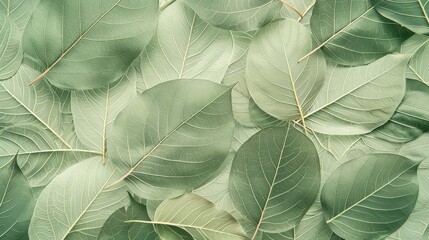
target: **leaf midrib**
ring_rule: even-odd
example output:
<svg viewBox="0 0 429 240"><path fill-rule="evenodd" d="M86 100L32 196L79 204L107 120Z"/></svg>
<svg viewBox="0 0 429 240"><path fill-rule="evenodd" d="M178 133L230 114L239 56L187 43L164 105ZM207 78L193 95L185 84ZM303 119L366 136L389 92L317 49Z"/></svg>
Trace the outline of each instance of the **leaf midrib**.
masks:
<svg viewBox="0 0 429 240"><path fill-rule="evenodd" d="M79 36L77 40L75 40L71 46L67 48L65 52L61 54L59 58L50 66L40 75L32 81L29 85L31 85L37 82L44 77L69 53L83 38L87 33L91 31L93 27L97 24L108 14L123 0L119 0L110 8L95 21L89 27L81 36Z"/></svg>
<svg viewBox="0 0 429 240"><path fill-rule="evenodd" d="M396 180L405 173L416 166L417 165L421 163L419 162L417 162L410 167L401 172L395 177L391 180L381 186L370 193L366 196L360 200L353 204L349 207L345 209L341 212L333 217L327 220L326 223L330 223L342 215L367 199L372 196L376 193Z"/></svg>

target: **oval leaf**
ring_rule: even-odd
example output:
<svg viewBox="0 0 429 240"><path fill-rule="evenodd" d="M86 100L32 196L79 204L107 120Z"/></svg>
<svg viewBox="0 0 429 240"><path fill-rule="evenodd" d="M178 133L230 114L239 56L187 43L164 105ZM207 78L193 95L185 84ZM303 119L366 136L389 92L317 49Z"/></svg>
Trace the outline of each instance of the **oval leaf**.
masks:
<svg viewBox="0 0 429 240"><path fill-rule="evenodd" d="M134 194L146 199L163 199L180 195L197 187L209 180L213 172L221 166L227 154L231 144L234 124L231 107L231 92L232 86L228 87L216 84L209 81L195 80L177 80L160 84L146 91L127 105L116 118L108 135L107 141L108 154L121 169L126 173L118 182L125 179Z"/></svg>
<svg viewBox="0 0 429 240"><path fill-rule="evenodd" d="M214 1L210 0L182 0L197 12L197 13L204 21L221 28L233 30L249 31L258 29L262 27L266 24L275 19L282 6L281 2L277 0L260 0L256 1L238 0L233 1L225 0L218 0Z"/></svg>
<svg viewBox="0 0 429 240"><path fill-rule="evenodd" d="M45 77L52 84L60 88L71 89L89 89L106 86L120 78L132 61L136 58L155 32L158 14L158 0L100 0L86 1L64 0L43 0L35 9L24 34L24 51L33 62L37 63L40 69L44 72L31 82L34 83Z"/></svg>
<svg viewBox="0 0 429 240"><path fill-rule="evenodd" d="M0 13L0 80L4 80L9 78L13 76L18 70L21 64L23 56L23 51L21 46L20 37L19 31L15 24L10 21L8 17Z"/></svg>
<svg viewBox="0 0 429 240"><path fill-rule="evenodd" d="M260 108L269 114L281 120L291 120L302 119L313 103L316 96L323 84L326 67L324 58L322 53L318 52L306 59L302 63L298 63L298 57L310 50L315 44L309 31L297 21L290 19L274 22L261 29L255 36L250 46L248 56L246 71L246 78L249 91L253 99Z"/></svg>
<svg viewBox="0 0 429 240"><path fill-rule="evenodd" d="M113 212L125 205L130 201L124 185L120 183L114 187L109 189L104 189L108 184L117 177L118 171L110 165L103 165L100 157L95 157L81 162L74 165L58 176L43 190L36 204L36 207L31 220L29 233L30 239L50 240L65 239L93 239L97 237L104 223Z"/></svg>
<svg viewBox="0 0 429 240"><path fill-rule="evenodd" d="M353 67L331 66L328 71L326 82L316 99L316 100L310 111L306 114L305 119L308 127L314 131L330 135L354 135L367 133L387 122L394 113L403 98L405 91L405 71L409 57L402 55L389 55L369 65L357 67Z"/></svg>
<svg viewBox="0 0 429 240"><path fill-rule="evenodd" d="M313 203L319 191L320 179L320 165L316 149L310 139L300 132L289 125L288 127L279 127L267 128L252 136L238 151L233 162L230 177L229 189L236 208L241 214L249 219L256 227L253 238L261 231L271 233L281 233L293 228L301 219Z"/></svg>
<svg viewBox="0 0 429 240"><path fill-rule="evenodd" d="M311 28L314 35L320 43L314 51L321 48L328 57L335 62L344 65L353 66L371 63L381 57L398 49L404 40L405 40L411 35L406 30L395 23L384 18L377 13L374 7L369 0L317 0L313 12L311 19Z"/></svg>
<svg viewBox="0 0 429 240"><path fill-rule="evenodd" d="M396 230L403 224L411 213L416 203L418 192L417 170L419 162L413 161L401 156L392 154L368 154L349 161L340 166L329 178L322 189L321 201L326 221L335 233L345 239L382 239Z"/></svg>

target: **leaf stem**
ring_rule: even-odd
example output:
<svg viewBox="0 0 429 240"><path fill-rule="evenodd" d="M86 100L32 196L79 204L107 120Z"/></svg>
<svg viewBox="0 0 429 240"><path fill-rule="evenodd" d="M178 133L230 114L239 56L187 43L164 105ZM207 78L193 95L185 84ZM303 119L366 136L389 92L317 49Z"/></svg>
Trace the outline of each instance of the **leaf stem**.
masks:
<svg viewBox="0 0 429 240"><path fill-rule="evenodd" d="M280 0L281 4L282 3L293 10L294 11L301 17L299 18L303 18L304 16L304 14L302 13L296 8L292 5L288 3L284 0Z"/></svg>
<svg viewBox="0 0 429 240"><path fill-rule="evenodd" d="M160 11L162 11L167 7L176 1L177 0L170 0L165 3L160 7Z"/></svg>

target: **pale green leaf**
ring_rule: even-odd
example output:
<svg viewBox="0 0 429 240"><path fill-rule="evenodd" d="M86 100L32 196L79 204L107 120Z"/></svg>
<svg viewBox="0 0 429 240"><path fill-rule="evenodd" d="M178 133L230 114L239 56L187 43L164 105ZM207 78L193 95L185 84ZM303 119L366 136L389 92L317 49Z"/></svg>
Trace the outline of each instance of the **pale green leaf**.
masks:
<svg viewBox="0 0 429 240"><path fill-rule="evenodd" d="M400 1L384 0L372 0L376 6L377 11L385 17L390 19L400 24L417 33L422 34L429 34L429 0L404 0Z"/></svg>
<svg viewBox="0 0 429 240"><path fill-rule="evenodd" d="M429 68L428 64L429 54L429 38L426 38L423 45L419 48L411 59L409 65L409 67L413 73L418 77L415 79L421 81L427 85L429 85Z"/></svg>
<svg viewBox="0 0 429 240"><path fill-rule="evenodd" d="M163 83L148 90L128 104L116 118L107 136L108 156L126 173L119 181L125 180L133 193L145 199L163 199L170 197L178 196L203 184L212 178L212 172L221 166L228 152L232 139L234 125L231 108L231 88L208 81L182 79Z"/></svg>
<svg viewBox="0 0 429 240"><path fill-rule="evenodd" d="M276 17L282 6L281 2L278 0L260 0L256 1L238 0L234 1L224 0L218 0L214 1L210 0L182 0L197 12L198 15L205 21L218 27L233 30L249 31L259 29L271 21L275 20Z"/></svg>
<svg viewBox="0 0 429 240"><path fill-rule="evenodd" d="M320 166L317 152L312 142L302 133L292 127L279 127L267 128L252 136L238 151L233 161L230 178L229 189L236 208L241 214L249 219L255 228L252 239L256 237L259 232L280 233L293 228L301 219L313 203L317 195L320 183Z"/></svg>
<svg viewBox="0 0 429 240"><path fill-rule="evenodd" d="M0 239L18 239L24 235L27 231L32 212L34 206L34 202L31 189L25 177L21 172L16 162L16 156L7 161L3 161L6 159L0 159Z"/></svg>
<svg viewBox="0 0 429 240"><path fill-rule="evenodd" d="M309 112L305 116L305 120L309 128L317 132L330 135L355 135L367 133L387 122L394 113L403 98L405 91L405 79L404 75L408 60L408 57L403 55L388 55L369 65L356 67L330 66L328 72L326 81Z"/></svg>
<svg viewBox="0 0 429 240"><path fill-rule="evenodd" d="M21 45L21 41L19 31L15 24L11 21L10 21L9 17L0 13L0 80L4 80L9 78L13 76L18 70L21 64L23 56L23 51Z"/></svg>
<svg viewBox="0 0 429 240"><path fill-rule="evenodd" d="M400 52L404 54L414 55L419 49L426 45L427 42L429 42L429 37L424 35L414 34L413 36L408 39L401 45L401 49ZM418 80L421 80L421 76L420 78L416 73L415 70L411 69L409 63L409 67L407 69L406 74L406 78Z"/></svg>
<svg viewBox="0 0 429 240"><path fill-rule="evenodd" d="M86 1L64 0L44 0L36 7L25 31L23 41L24 53L28 55L28 64L32 65L36 63L43 73L33 80L33 83L45 78L52 84L60 88L85 90L105 86L119 79L131 63L138 55L151 38L156 29L158 14L158 0L100 0Z"/></svg>
<svg viewBox="0 0 429 240"><path fill-rule="evenodd" d="M251 121L257 126L263 129L266 128L276 126L285 126L289 123L287 121L283 121L276 118L263 111L253 100L254 99L250 99L248 105L248 109L250 116Z"/></svg>
<svg viewBox="0 0 429 240"><path fill-rule="evenodd" d="M221 82L231 61L234 59L233 50L233 37L230 31L223 30L212 26L200 19L198 15L190 8L181 2L177 1L164 10L160 15L159 26L154 37L142 53L141 58L141 71L143 74L143 80L138 82L138 89L141 91L148 89L158 84L169 80L182 79L204 79L219 83Z"/></svg>
<svg viewBox="0 0 429 240"><path fill-rule="evenodd" d="M346 239L382 239L396 230L404 223L413 210L417 200L418 192L417 170L419 163L398 155L390 154L369 154L351 160L341 165L329 178L325 184L322 191L321 200L326 221L334 232L338 235Z"/></svg>
<svg viewBox="0 0 429 240"><path fill-rule="evenodd" d="M216 208L214 204L199 196L194 194L187 194L174 199L166 200L157 208L153 221L136 220L131 222L139 222L145 224L155 224L156 229L160 225L164 225L178 227L185 229L194 239L199 239L216 240L220 239L237 240L244 240L248 239L238 222L227 212L218 208Z"/></svg>
<svg viewBox="0 0 429 240"><path fill-rule="evenodd" d="M14 22L18 27L20 31L20 36L21 36L35 7L40 1L41 0L0 0L0 13L4 13L3 14L8 16L10 20Z"/></svg>
<svg viewBox="0 0 429 240"><path fill-rule="evenodd" d="M356 142L360 140L362 136L360 135L348 135L344 136L330 135L326 135L322 134L314 133L315 138L316 138L320 145L334 156L336 160L338 160L342 158L345 154Z"/></svg>
<svg viewBox="0 0 429 240"><path fill-rule="evenodd" d="M110 164L103 166L101 157L94 157L78 163L74 165L58 176L44 189L38 200L31 220L29 233L30 239L38 239L42 240L57 239L95 239L98 235L104 223L116 210L129 203L129 198L124 184L118 184L112 188L106 189L107 185L120 176L118 170Z"/></svg>
<svg viewBox="0 0 429 240"><path fill-rule="evenodd" d="M398 49L404 40L411 36L406 30L395 23L379 15L369 0L318 0L315 4L311 21L311 28L314 35L320 43L314 50L322 48L324 52L330 59L339 64L353 66L371 63L381 57Z"/></svg>
<svg viewBox="0 0 429 240"><path fill-rule="evenodd" d="M307 20L308 17L311 16L312 10L316 2L316 0L280 0L283 4L283 6L280 13L283 18L292 18L297 20L304 24L303 21Z"/></svg>
<svg viewBox="0 0 429 240"><path fill-rule="evenodd" d="M248 88L252 98L262 110L275 117L282 120L291 120L302 119L304 115L310 108L313 103L316 96L323 84L326 67L325 61L322 53L318 52L298 64L299 56L310 50L315 44L310 32L296 20L287 19L271 23L259 31L254 37L249 49L248 58L246 69L246 77Z"/></svg>

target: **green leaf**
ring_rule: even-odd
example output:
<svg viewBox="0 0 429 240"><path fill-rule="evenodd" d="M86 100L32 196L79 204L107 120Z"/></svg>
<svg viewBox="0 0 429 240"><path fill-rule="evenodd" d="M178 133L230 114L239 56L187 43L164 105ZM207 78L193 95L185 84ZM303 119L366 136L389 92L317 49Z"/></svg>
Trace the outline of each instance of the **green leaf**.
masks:
<svg viewBox="0 0 429 240"><path fill-rule="evenodd" d="M429 37L424 35L415 34L401 44L401 48L400 52L404 54L406 54L413 55L429 41ZM410 63L407 69L406 74L406 78L410 79L421 80L422 78L417 75L415 70L410 68Z"/></svg>
<svg viewBox="0 0 429 240"><path fill-rule="evenodd" d="M302 119L313 103L316 96L323 84L326 67L324 58L321 52L316 53L300 63L298 63L299 56L310 50L315 43L310 33L305 27L295 20L289 19L284 20L271 23L259 31L254 37L249 49L246 71L246 77L248 88L252 98L262 110L275 117L282 120L291 120Z"/></svg>
<svg viewBox="0 0 429 240"><path fill-rule="evenodd" d="M323 148L333 155L336 160L338 160L342 158L346 153L356 142L360 140L362 136L360 135L349 135L341 136L331 135L327 135L315 133L313 133L315 137L321 146Z"/></svg>
<svg viewBox="0 0 429 240"><path fill-rule="evenodd" d="M162 199L178 196L203 184L212 178L212 172L220 167L228 152L231 143L234 125L231 108L231 92L232 86L228 87L216 84L209 81L193 80L177 80L163 83L146 91L127 105L116 118L107 137L108 154L117 165L126 173L117 182L125 180L130 188L132 193L146 199Z"/></svg>
<svg viewBox="0 0 429 240"><path fill-rule="evenodd" d="M390 19L400 24L417 33L422 34L429 34L429 0L414 0L392 1L376 0L372 0L376 5L376 9L379 13L385 17Z"/></svg>
<svg viewBox="0 0 429 240"><path fill-rule="evenodd" d="M107 148L106 143L107 132L116 117L119 113L126 105L129 102L137 96L135 73L135 69L130 68L129 72L119 82L108 84L107 87L90 90L80 91L73 91L71 98L71 110L72 110L76 133L80 141L87 147L103 154L104 163L106 159L105 153Z"/></svg>
<svg viewBox="0 0 429 240"><path fill-rule="evenodd" d="M277 0L261 0L257 1L235 0L237 1L219 0L215 1L209 0L182 0L197 12L198 15L206 22L218 27L232 30L249 31L258 29L262 27L275 19L282 6L281 2Z"/></svg>
<svg viewBox="0 0 429 240"><path fill-rule="evenodd" d="M400 103L405 93L405 70L408 61L408 57L403 55L388 55L369 65L357 67L343 67L338 65L329 67L326 82L316 99L314 104L310 110L305 116L306 123L309 128L319 133L335 135L355 135L367 133L387 122L394 112Z"/></svg>
<svg viewBox="0 0 429 240"><path fill-rule="evenodd" d="M304 24L303 21L309 15L311 15L312 10L316 2L316 0L289 0L287 1L280 1L284 4L283 5L281 12L281 16L284 18L292 18L297 20Z"/></svg>
<svg viewBox="0 0 429 240"><path fill-rule="evenodd" d="M158 229L158 225L164 225L178 227L185 229L194 239L203 239L214 240L221 239L236 240L240 239L243 240L248 239L238 222L228 213L226 211L216 208L214 204L195 194L186 194L182 196L174 199L165 200L157 209L153 221L138 220L137 219L130 222L139 222L145 224L157 224L154 226Z"/></svg>
<svg viewBox="0 0 429 240"><path fill-rule="evenodd" d="M19 31L15 24L9 20L9 17L0 13L0 80L4 80L9 78L13 76L18 70L21 64L23 56L23 51L21 45L21 40L19 35Z"/></svg>
<svg viewBox="0 0 429 240"><path fill-rule="evenodd" d="M219 29L210 25L202 20L193 10L185 5L181 2L177 1L164 10L160 16L158 29L154 37L141 55L141 71L143 74L143 80L138 82L138 87L140 91L150 88L158 84L169 80L182 79L204 79L220 83L230 63L233 59L233 35L228 31Z"/></svg>
<svg viewBox="0 0 429 240"><path fill-rule="evenodd" d="M129 199L126 188L123 184L119 184L109 189L105 189L108 184L118 177L118 170L109 164L103 166L101 157L96 157L77 163L55 178L43 191L38 200L31 220L29 233L30 239L43 239L43 240L56 239L93 239L97 237L105 221L119 208L129 203Z"/></svg>
<svg viewBox="0 0 429 240"><path fill-rule="evenodd" d="M253 238L261 231L271 233L281 233L293 228L301 219L313 203L318 193L320 182L320 167L317 152L312 142L303 134L289 125L288 127L279 127L267 128L252 136L237 152L232 165L229 188L232 199L237 210L251 221L255 227Z"/></svg>
<svg viewBox="0 0 429 240"><path fill-rule="evenodd" d="M277 126L287 126L288 122L287 121L283 121L276 118L263 111L253 100L254 99L250 99L249 102L248 106L248 110L250 114L251 121L257 126L263 129L265 128Z"/></svg>
<svg viewBox="0 0 429 240"><path fill-rule="evenodd" d="M14 22L18 27L20 31L19 35L21 36L35 7L40 1L41 0L30 0L32 1L24 0L0 0L0 13L4 13L3 14L8 16L10 20Z"/></svg>
<svg viewBox="0 0 429 240"><path fill-rule="evenodd" d="M353 66L367 64L372 62L398 49L404 40L408 38L411 34L395 23L388 20L378 14L369 0L318 0L315 4L311 21L311 28L314 35L320 43L310 54L318 49L322 48L325 54L333 61L339 64Z"/></svg>
<svg viewBox="0 0 429 240"><path fill-rule="evenodd" d="M329 178L322 189L321 201L326 221L334 232L341 237L348 239L382 239L396 230L403 224L411 213L416 203L418 192L417 170L419 162L410 160L402 156L391 154L368 154L349 161L340 166Z"/></svg>
<svg viewBox="0 0 429 240"><path fill-rule="evenodd" d="M154 229L153 225L145 224L144 225L136 223L126 223L126 221L134 219L141 219L151 221L147 213L146 208L144 205L139 204L132 200L130 206L124 207L117 210L110 216L104 224L102 228L98 237L98 240L122 240L126 239L131 240L141 240L139 239L158 240L159 238Z"/></svg>
<svg viewBox="0 0 429 240"><path fill-rule="evenodd" d="M429 85L429 68L427 62L428 57L429 59L429 38L425 38L424 44L420 47L418 49L414 55L411 59L409 63L409 67L413 73L418 77L415 79L421 81L427 85Z"/></svg>
<svg viewBox="0 0 429 240"><path fill-rule="evenodd" d="M56 0L43 0L35 9L24 34L24 51L28 56L28 64L38 64L38 69L44 72L31 82L36 82L45 77L52 84L60 88L82 90L103 87L119 79L131 63L138 55L151 38L156 29L158 10L158 0L100 0L92 1Z"/></svg>
<svg viewBox="0 0 429 240"><path fill-rule="evenodd" d="M29 223L34 205L32 193L31 189L25 177L21 172L16 162L16 156L8 161L4 161L4 159L0 159L0 239L18 239L24 235L27 232Z"/></svg>

